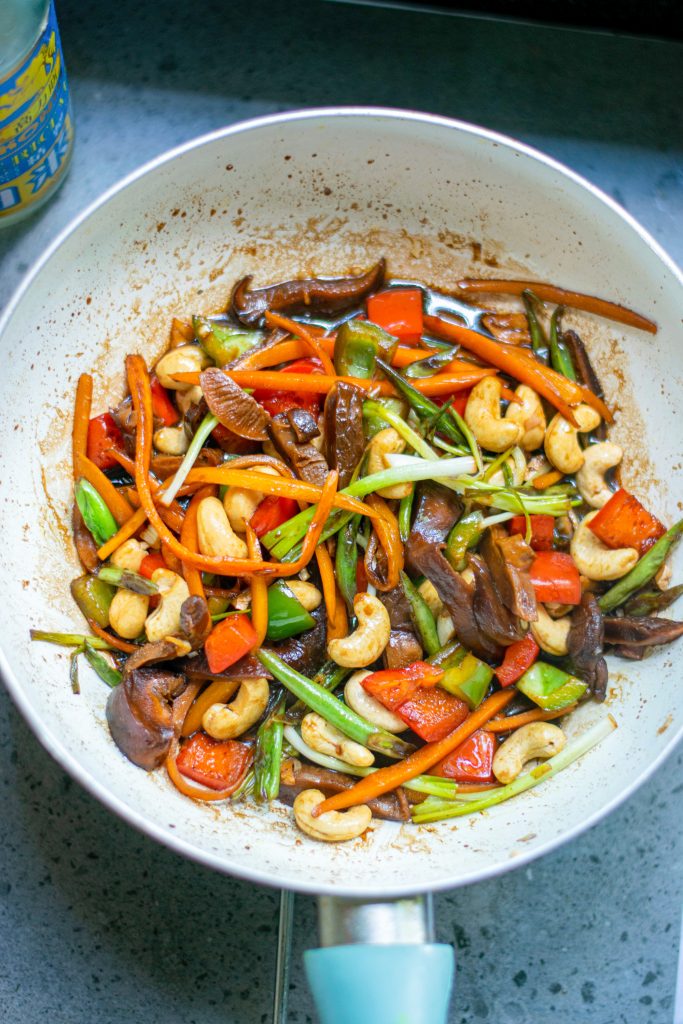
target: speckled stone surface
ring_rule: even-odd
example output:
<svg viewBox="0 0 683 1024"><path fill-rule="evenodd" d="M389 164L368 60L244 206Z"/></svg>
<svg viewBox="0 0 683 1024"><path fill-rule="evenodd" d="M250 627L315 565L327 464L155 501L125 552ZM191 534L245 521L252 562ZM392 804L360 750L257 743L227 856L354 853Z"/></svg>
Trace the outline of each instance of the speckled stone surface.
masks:
<svg viewBox="0 0 683 1024"><path fill-rule="evenodd" d="M247 12L220 2L154 4L120 0L113 21L110 5L89 0L60 0L58 9L76 116L77 145L71 174L56 200L23 225L0 232L0 305L4 304L28 266L75 214L128 171L178 143L232 121L272 111L337 103L372 103L427 110L470 120L521 138L549 152L600 185L646 225L677 261L683 262L683 118L683 50L676 44L320 2L250 3ZM270 1019L277 928L278 896L184 862L111 816L63 774L37 744L2 691L0 695L0 1021L63 1024L259 1024ZM671 1024L683 883L682 797L683 756L671 759L627 804L592 831L531 867L435 900L439 938L455 946L459 971L449 1024ZM301 951L315 942L315 904L297 897L289 1017L292 1024L315 1020L301 968Z"/></svg>

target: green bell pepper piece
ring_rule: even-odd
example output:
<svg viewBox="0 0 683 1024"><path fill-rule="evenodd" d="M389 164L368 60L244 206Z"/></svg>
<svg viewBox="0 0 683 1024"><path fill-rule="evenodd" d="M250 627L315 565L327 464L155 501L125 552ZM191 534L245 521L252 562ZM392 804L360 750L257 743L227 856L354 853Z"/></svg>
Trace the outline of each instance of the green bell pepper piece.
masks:
<svg viewBox="0 0 683 1024"><path fill-rule="evenodd" d="M74 492L76 502L86 526L91 533L98 547L100 547L116 533L118 529L117 523L105 502L96 489L86 480L82 478L76 483Z"/></svg>
<svg viewBox="0 0 683 1024"><path fill-rule="evenodd" d="M266 636L268 640L277 641L291 637L311 628L315 625L315 620L304 608L289 588L284 580L278 580L268 588L268 626Z"/></svg>
<svg viewBox="0 0 683 1024"><path fill-rule="evenodd" d="M493 669L471 653L463 650L446 661L444 677L440 680L439 685L454 695L465 701L473 711L483 700L489 688L493 674Z"/></svg>
<svg viewBox="0 0 683 1024"><path fill-rule="evenodd" d="M79 608L87 619L91 619L104 629L109 625L109 609L116 591L114 587L95 576L85 575L72 581L71 586L72 596Z"/></svg>
<svg viewBox="0 0 683 1024"><path fill-rule="evenodd" d="M210 359L218 366L223 366L256 347L260 344L264 336L262 331L251 331L225 325L220 325L202 317L194 316L192 322L196 338Z"/></svg>
<svg viewBox="0 0 683 1024"><path fill-rule="evenodd" d="M484 519L483 513L479 511L472 511L462 516L452 529L447 539L445 553L447 559L454 569L459 572L463 571L467 565L466 557L467 551L475 548L482 535L482 523Z"/></svg>
<svg viewBox="0 0 683 1024"><path fill-rule="evenodd" d="M390 359L397 345L397 339L389 334L380 327L367 321L349 320L342 324L337 331L334 349L334 366L338 375L369 379L373 376L377 354Z"/></svg>
<svg viewBox="0 0 683 1024"><path fill-rule="evenodd" d="M556 667L543 662L538 661L530 667L516 683L517 688L536 704L544 710L551 711L558 710L577 701L585 692L587 687L584 682Z"/></svg>

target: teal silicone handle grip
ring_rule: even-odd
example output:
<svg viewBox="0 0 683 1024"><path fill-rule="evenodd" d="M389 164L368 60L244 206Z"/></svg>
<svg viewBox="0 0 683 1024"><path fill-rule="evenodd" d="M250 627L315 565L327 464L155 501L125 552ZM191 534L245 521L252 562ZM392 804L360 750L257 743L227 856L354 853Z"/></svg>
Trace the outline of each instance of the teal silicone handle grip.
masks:
<svg viewBox="0 0 683 1024"><path fill-rule="evenodd" d="M304 955L306 972L322 1024L446 1024L454 971L453 949L447 944L381 945L358 944L309 950Z"/></svg>

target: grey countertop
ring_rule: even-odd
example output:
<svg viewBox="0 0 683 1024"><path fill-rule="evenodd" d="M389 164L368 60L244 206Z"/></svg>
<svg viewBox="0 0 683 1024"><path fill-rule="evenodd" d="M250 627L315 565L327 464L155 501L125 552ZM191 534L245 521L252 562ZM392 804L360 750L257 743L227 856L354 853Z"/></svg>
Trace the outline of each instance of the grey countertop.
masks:
<svg viewBox="0 0 683 1024"><path fill-rule="evenodd" d="M58 0L58 11L76 117L77 145L70 176L57 198L33 219L0 234L0 305L4 304L26 269L70 218L126 172L172 146L229 122L272 111L339 103L377 104L428 110L483 124L540 147L597 183L638 218L679 262L683 262L683 48L678 44L405 11L296 0L284 4L255 0L244 8L219 2L153 4L122 0L115 7L95 0ZM45 755L2 690L0 697L0 777L3 795L0 849L0 1019L28 1024L194 1024L256 1024L270 1020L277 926L277 895L185 862L112 817ZM679 752L623 807L584 836L524 870L436 898L438 936L455 946L458 972L451 1024L578 1024L668 1024L672 1022L683 877L682 800L683 758ZM315 1019L301 969L301 951L316 942L314 901L297 897L289 1015L292 1024Z"/></svg>

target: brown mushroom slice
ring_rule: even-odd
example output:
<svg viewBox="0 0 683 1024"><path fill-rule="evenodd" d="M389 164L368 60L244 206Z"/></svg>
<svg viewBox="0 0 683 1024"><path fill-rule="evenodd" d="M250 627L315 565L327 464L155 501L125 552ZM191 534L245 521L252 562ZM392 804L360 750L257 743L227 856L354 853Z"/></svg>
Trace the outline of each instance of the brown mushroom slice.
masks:
<svg viewBox="0 0 683 1024"><path fill-rule="evenodd" d="M279 454L290 464L299 478L322 487L329 473L329 468L326 459L317 448L308 442L299 443L286 413L279 413L270 421L270 437Z"/></svg>
<svg viewBox="0 0 683 1024"><path fill-rule="evenodd" d="M535 592L529 576L529 570L535 558L534 552L521 535L515 534L511 536L504 527L497 525L490 528L485 532L481 547L481 553L492 575L495 586L502 602L512 614L526 621L536 621L538 616Z"/></svg>
<svg viewBox="0 0 683 1024"><path fill-rule="evenodd" d="M470 555L468 561L475 578L474 586L473 605L474 616L479 627L491 641L502 646L507 646L523 638L524 634L519 625L519 620L503 604L494 585L492 575L486 563L480 556Z"/></svg>
<svg viewBox="0 0 683 1024"><path fill-rule="evenodd" d="M148 771L158 768L165 759L175 736L177 725L173 710L173 700L180 696L186 685L185 676L157 667L146 667L125 671L121 684L112 690L107 702L106 713L109 729L116 744L129 760Z"/></svg>
<svg viewBox="0 0 683 1024"><path fill-rule="evenodd" d="M292 429L297 443L302 444L320 436L320 430L316 421L312 415L308 410L300 408L295 408L287 411L285 414Z"/></svg>
<svg viewBox="0 0 683 1024"><path fill-rule="evenodd" d="M180 612L180 633L188 642L193 650L201 649L212 628L212 620L208 605L205 599L198 595L191 595L183 602Z"/></svg>
<svg viewBox="0 0 683 1024"><path fill-rule="evenodd" d="M195 656L189 657L183 662L183 668L188 679L201 682L213 680L226 679L242 680L263 677L270 679L272 677L254 655L247 655L234 664L219 672L211 671L206 656L203 651Z"/></svg>
<svg viewBox="0 0 683 1024"><path fill-rule="evenodd" d="M423 649L415 633L409 629L391 629L389 639L382 656L383 665L387 669L401 669L422 659L423 655Z"/></svg>
<svg viewBox="0 0 683 1024"><path fill-rule="evenodd" d="M385 271L385 260L380 261L363 274L330 279L320 278L287 281L259 289L249 291L250 275L237 282L233 291L230 304L233 314L244 324L250 326L257 325L267 310L275 312L332 314L352 309L363 301L365 297L381 286Z"/></svg>
<svg viewBox="0 0 683 1024"><path fill-rule="evenodd" d="M571 624L567 640L568 653L577 672L587 685L590 692L600 701L605 700L608 674L607 666L603 656L604 636L604 625L602 613L594 595L585 591L580 604L572 613Z"/></svg>
<svg viewBox="0 0 683 1024"><path fill-rule="evenodd" d="M98 547L86 526L78 505L74 502L72 510L72 529L74 541L78 556L84 569L88 572L94 572L101 563L97 553Z"/></svg>
<svg viewBox="0 0 683 1024"><path fill-rule="evenodd" d="M350 483L353 473L361 459L365 448L365 440L363 428L363 402L357 388L340 381L329 393L325 401L324 412L325 447L329 467L339 472L339 488L345 487Z"/></svg>
<svg viewBox="0 0 683 1024"><path fill-rule="evenodd" d="M604 618L604 631L605 642L612 644L641 647L665 645L673 642L683 635L683 622L678 622L660 617L644 617L617 616Z"/></svg>
<svg viewBox="0 0 683 1024"><path fill-rule="evenodd" d="M350 789L358 780L344 773L304 764L295 759L291 758L282 762L279 800L291 806L297 794L306 789L318 789L327 796ZM394 792L385 794L368 802L374 817L386 820L399 821L410 821L410 806L406 791L400 788ZM409 802L421 802L419 798Z"/></svg>
<svg viewBox="0 0 683 1024"><path fill-rule="evenodd" d="M218 367L211 367L202 371L200 375L200 383L208 408L221 424L239 437L252 441L268 441L268 428L270 417L267 411Z"/></svg>
<svg viewBox="0 0 683 1024"><path fill-rule="evenodd" d="M446 537L462 513L462 504L457 495L437 484L429 483L422 485L418 493L416 516L405 548L408 570L413 576L424 575L433 585L451 617L455 632L460 642L477 656L486 660L499 660L502 656L502 648L485 635L477 623L473 608L474 588L470 587L447 561L442 552Z"/></svg>

